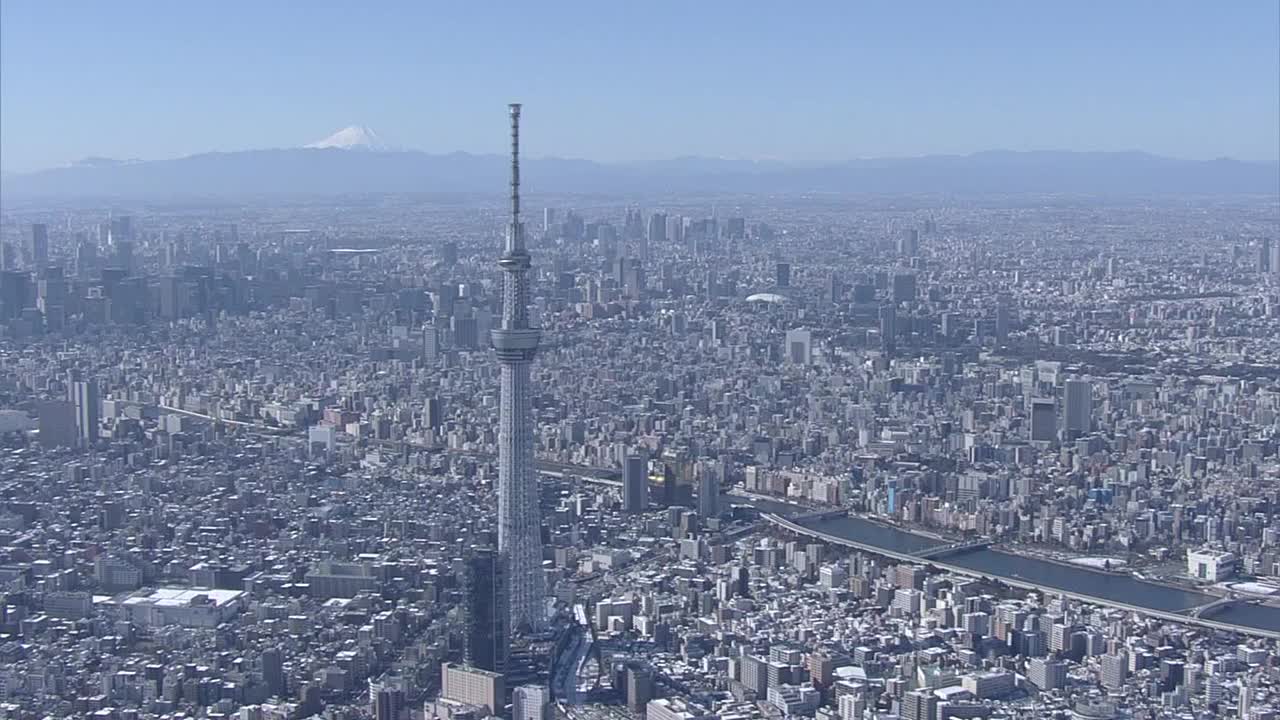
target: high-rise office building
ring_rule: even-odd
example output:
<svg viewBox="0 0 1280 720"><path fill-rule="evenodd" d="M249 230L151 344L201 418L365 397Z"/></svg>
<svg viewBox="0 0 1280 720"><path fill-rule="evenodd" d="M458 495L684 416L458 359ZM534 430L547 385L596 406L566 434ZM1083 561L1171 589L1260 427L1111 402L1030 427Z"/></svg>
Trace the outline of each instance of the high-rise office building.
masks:
<svg viewBox="0 0 1280 720"><path fill-rule="evenodd" d="M1092 431L1092 385L1089 381L1080 379L1071 379L1064 382L1063 399L1063 427L1065 439L1073 439Z"/></svg>
<svg viewBox="0 0 1280 720"><path fill-rule="evenodd" d="M443 405L440 397L433 397L426 400L424 411L424 424L429 428L433 430L437 430L443 427L444 422L443 413Z"/></svg>
<svg viewBox="0 0 1280 720"><path fill-rule="evenodd" d="M547 687L540 685L524 685L514 689L512 693L512 720L546 720L550 701L550 694Z"/></svg>
<svg viewBox="0 0 1280 720"><path fill-rule="evenodd" d="M626 239L638 239L644 237L645 227L642 212L637 208L627 210L624 225L623 234Z"/></svg>
<svg viewBox="0 0 1280 720"><path fill-rule="evenodd" d="M637 261L633 261L627 264L622 283L626 297L633 300L639 300L643 295L647 284L645 272L643 264Z"/></svg>
<svg viewBox="0 0 1280 720"><path fill-rule="evenodd" d="M728 321L722 318L717 318L712 321L711 333L713 342L722 345L727 342L730 331L730 327Z"/></svg>
<svg viewBox="0 0 1280 720"><path fill-rule="evenodd" d="M1067 679L1067 664L1061 661L1044 658L1032 658L1028 666L1028 679L1039 689L1043 691L1064 687Z"/></svg>
<svg viewBox="0 0 1280 720"><path fill-rule="evenodd" d="M829 275L825 295L826 302L833 304L838 304L842 302L844 295L844 285L840 277L837 273L833 272Z"/></svg>
<svg viewBox="0 0 1280 720"><path fill-rule="evenodd" d="M434 363L439 356L440 348L440 341L439 332L435 323L434 322L425 324L423 330L423 359L429 364Z"/></svg>
<svg viewBox="0 0 1280 720"><path fill-rule="evenodd" d="M54 266L45 266L37 274L37 308L47 316L62 309L65 305L67 300L67 284L60 267Z"/></svg>
<svg viewBox="0 0 1280 720"><path fill-rule="evenodd" d="M699 517L705 521L719 516L720 483L717 475L714 471L703 469L699 477L698 486L697 509Z"/></svg>
<svg viewBox="0 0 1280 720"><path fill-rule="evenodd" d="M131 216L120 216L111 218L109 226L109 236L112 243L116 243L124 241L132 241L134 238L132 220Z"/></svg>
<svg viewBox="0 0 1280 720"><path fill-rule="evenodd" d="M451 283L442 283L434 298L434 306L436 325L441 326L447 325L446 318L452 317L459 293L457 284Z"/></svg>
<svg viewBox="0 0 1280 720"><path fill-rule="evenodd" d="M406 706L406 698L404 689L396 687L381 687L371 691L372 712L374 720L401 720Z"/></svg>
<svg viewBox="0 0 1280 720"><path fill-rule="evenodd" d="M648 507L648 484L647 461L642 455L631 455L626 458L624 466L624 478L623 511L628 512L642 512Z"/></svg>
<svg viewBox="0 0 1280 720"><path fill-rule="evenodd" d="M169 275L158 278L159 317L168 320L172 320L184 317L185 307L185 301L187 297L187 286L180 277Z"/></svg>
<svg viewBox="0 0 1280 720"><path fill-rule="evenodd" d="M997 302L995 312L995 333L996 337L999 341L1003 341L1007 340L1011 325L1011 304L1012 300L1008 296L1002 295L997 298Z"/></svg>
<svg viewBox="0 0 1280 720"><path fill-rule="evenodd" d="M125 276L130 275L134 272L134 249L133 242L128 240L121 240L113 242L114 265L124 271Z"/></svg>
<svg viewBox="0 0 1280 720"><path fill-rule="evenodd" d="M30 267L35 270L43 268L48 262L48 226L40 222L31 226L31 234L27 251L27 259Z"/></svg>
<svg viewBox="0 0 1280 720"><path fill-rule="evenodd" d="M654 683L652 669L639 664L633 664L626 669L626 698L628 708L635 712L641 712L653 697L654 693Z"/></svg>
<svg viewBox="0 0 1280 720"><path fill-rule="evenodd" d="M741 657L740 667L740 680L745 687L760 696L765 696L768 686L768 662L762 658L747 654Z"/></svg>
<svg viewBox="0 0 1280 720"><path fill-rule="evenodd" d="M533 454L533 420L531 400L530 367L539 346L540 330L532 326L529 316L529 270L532 262L525 246L523 228L520 218L519 179L519 122L521 105L509 105L511 125L511 167L510 190L511 215L504 253L497 264L504 272L501 325L492 331L492 340L500 365L500 382L498 512L498 550L507 557L509 565L508 584L510 591L510 629L515 632L527 627L540 627L544 619L544 589L539 501Z"/></svg>
<svg viewBox="0 0 1280 720"><path fill-rule="evenodd" d="M500 673L505 671L509 648L508 624L510 615L507 583L507 571L504 558L492 547L477 547L471 549L465 561L464 658L469 666Z"/></svg>
<svg viewBox="0 0 1280 720"><path fill-rule="evenodd" d="M261 672L263 683L266 688L268 697L285 697L286 687L285 675L283 671L282 654L279 648L266 648L260 655Z"/></svg>
<svg viewBox="0 0 1280 720"><path fill-rule="evenodd" d="M1063 653L1069 651L1071 643L1071 637L1077 628L1074 625L1063 622L1056 622L1049 628L1049 649L1053 652Z"/></svg>
<svg viewBox="0 0 1280 720"><path fill-rule="evenodd" d="M659 213L654 213L649 218L646 236L646 242L640 257L644 260L648 260L650 251L653 246L665 243L667 239L667 219L665 214Z"/></svg>
<svg viewBox="0 0 1280 720"><path fill-rule="evenodd" d="M77 433L82 445L92 445L98 441L98 430L101 418L101 404L98 383L94 380L73 381L71 385L71 396L70 401L74 404Z"/></svg>
<svg viewBox="0 0 1280 720"><path fill-rule="evenodd" d="M1102 655L1100 662L1100 680L1103 687L1109 690L1117 690L1123 687L1128 673L1126 654L1122 653Z"/></svg>
<svg viewBox="0 0 1280 720"><path fill-rule="evenodd" d="M896 307L892 304L885 304L880 307L879 312L880 336L882 351L891 356L896 352L896 346L897 325L896 318Z"/></svg>
<svg viewBox="0 0 1280 720"><path fill-rule="evenodd" d="M944 340L954 340L958 336L961 319L960 313L950 312L944 312L940 314L940 324L939 333Z"/></svg>
<svg viewBox="0 0 1280 720"><path fill-rule="evenodd" d="M0 320L7 320L21 315L23 310L29 305L29 301L33 295L31 277L29 273L13 270L0 272Z"/></svg>
<svg viewBox="0 0 1280 720"><path fill-rule="evenodd" d="M915 300L917 292L917 285L916 276L911 273L899 273L894 275L892 289L892 298L895 303L900 302L909 302Z"/></svg>
<svg viewBox="0 0 1280 720"><path fill-rule="evenodd" d="M812 332L805 329L794 329L788 331L785 336L786 348L785 355L789 363L797 365L809 365L812 361Z"/></svg>
<svg viewBox="0 0 1280 720"><path fill-rule="evenodd" d="M1055 439L1057 431L1057 411L1056 402L1051 398L1036 398L1031 401L1030 436L1031 441L1051 441Z"/></svg>
<svg viewBox="0 0 1280 720"><path fill-rule="evenodd" d="M677 245L682 245L684 241L684 235L685 219L681 216L676 215L667 217L667 223L666 236L668 240Z"/></svg>
<svg viewBox="0 0 1280 720"><path fill-rule="evenodd" d="M919 255L919 230L914 228L906 231L898 238L898 254L903 257L910 258Z"/></svg>
<svg viewBox="0 0 1280 720"><path fill-rule="evenodd" d="M723 233L724 237L733 240L741 240L746 238L746 220L742 217L729 217L725 224Z"/></svg>
<svg viewBox="0 0 1280 720"><path fill-rule="evenodd" d="M791 267L790 263L778 262L775 268L775 283L777 287L783 288L790 287L791 281Z"/></svg>

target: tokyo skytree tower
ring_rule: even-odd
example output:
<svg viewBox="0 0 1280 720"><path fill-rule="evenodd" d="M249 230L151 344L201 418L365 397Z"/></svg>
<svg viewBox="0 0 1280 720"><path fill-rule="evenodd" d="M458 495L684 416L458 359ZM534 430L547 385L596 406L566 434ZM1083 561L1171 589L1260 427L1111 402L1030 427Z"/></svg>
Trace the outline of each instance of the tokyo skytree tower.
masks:
<svg viewBox="0 0 1280 720"><path fill-rule="evenodd" d="M500 327L492 329L492 340L501 368L501 401L499 427L498 537L499 551L508 559L511 630L540 628L545 620L539 499L533 448L534 429L531 402L530 369L540 341L540 330L530 324L528 307L530 256L525 246L519 196L519 122L521 105L509 105L511 128L510 224L507 228L505 250L497 262L503 273L503 307Z"/></svg>

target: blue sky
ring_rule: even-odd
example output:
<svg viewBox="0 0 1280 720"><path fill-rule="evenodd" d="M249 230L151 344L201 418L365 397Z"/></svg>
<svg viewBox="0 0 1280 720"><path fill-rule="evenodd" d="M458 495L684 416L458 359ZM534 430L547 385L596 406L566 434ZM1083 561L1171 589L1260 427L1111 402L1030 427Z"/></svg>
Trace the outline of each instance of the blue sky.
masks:
<svg viewBox="0 0 1280 720"><path fill-rule="evenodd" d="M391 144L431 151L503 152L506 101L524 102L525 152L610 161L648 160L693 155L817 162L857 157L960 153L991 149L1143 150L1177 157L1273 160L1280 156L1280 1L1201 2L1120 0L877 2L664 1L624 2L364 2L3 0L0 4L0 168L15 171L51 166L90 156L164 158L206 151L302 145L349 124L369 125Z"/></svg>

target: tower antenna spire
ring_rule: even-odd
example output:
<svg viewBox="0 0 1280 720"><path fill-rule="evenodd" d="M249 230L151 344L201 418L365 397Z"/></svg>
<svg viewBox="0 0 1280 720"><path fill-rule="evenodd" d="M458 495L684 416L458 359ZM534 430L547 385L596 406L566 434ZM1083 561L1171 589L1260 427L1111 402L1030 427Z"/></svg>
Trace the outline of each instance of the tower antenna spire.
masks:
<svg viewBox="0 0 1280 720"><path fill-rule="evenodd" d="M521 104L517 103L509 104L511 146L510 189L510 219L512 232L508 235L508 252L524 250L524 241L520 219L520 204L519 187L520 183L519 160L519 125L521 109Z"/></svg>

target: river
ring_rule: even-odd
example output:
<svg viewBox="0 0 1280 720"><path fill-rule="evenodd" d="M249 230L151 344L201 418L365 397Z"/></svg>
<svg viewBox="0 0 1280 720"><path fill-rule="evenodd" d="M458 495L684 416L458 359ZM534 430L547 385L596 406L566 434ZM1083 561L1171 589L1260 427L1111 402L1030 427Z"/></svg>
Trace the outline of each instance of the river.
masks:
<svg viewBox="0 0 1280 720"><path fill-rule="evenodd" d="M1082 594L1118 603L1160 611L1176 613L1211 602L1214 596L1192 590L1184 590L1141 580L1125 574L1105 573L1033 557L1022 556L996 550L982 549L947 556L940 561L990 576L1040 585L1046 588ZM821 532L900 553L913 554L947 542L863 519L843 517L802 521L804 526ZM1249 605L1235 605L1213 613L1206 617L1218 622L1271 631L1280 631L1280 607ZM772 507L765 511L776 512L778 503L771 503ZM790 513L804 512L793 505Z"/></svg>

